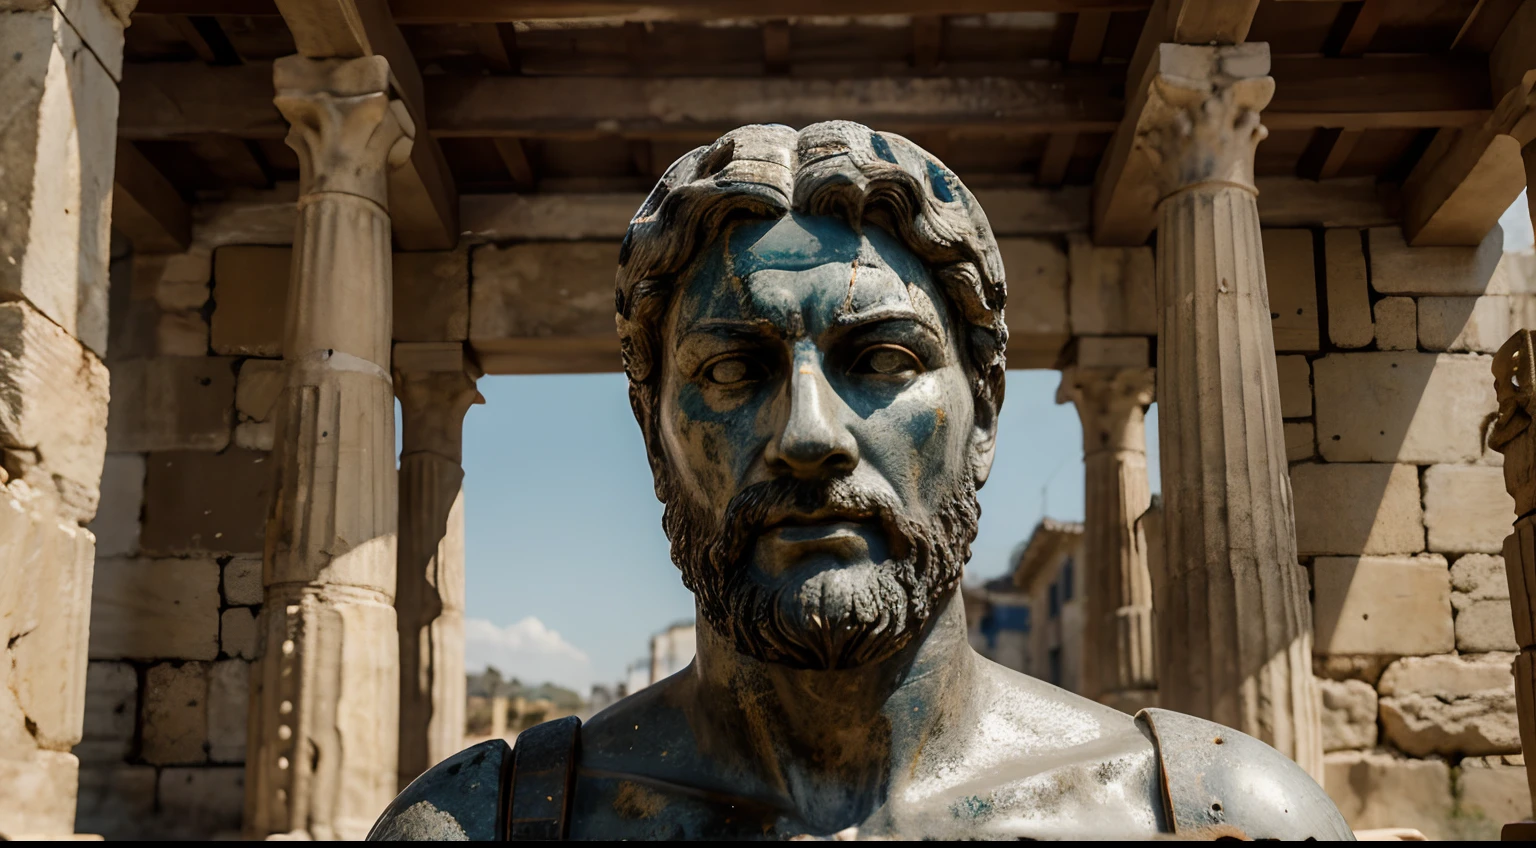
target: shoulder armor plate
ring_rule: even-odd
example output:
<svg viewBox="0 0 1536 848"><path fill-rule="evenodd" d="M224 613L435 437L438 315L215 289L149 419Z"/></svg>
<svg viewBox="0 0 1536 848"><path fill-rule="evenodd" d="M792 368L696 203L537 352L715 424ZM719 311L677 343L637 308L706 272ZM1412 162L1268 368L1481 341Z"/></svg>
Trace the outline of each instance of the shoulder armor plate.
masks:
<svg viewBox="0 0 1536 848"><path fill-rule="evenodd" d="M1270 746L1250 736L1215 723L1176 712L1147 708L1138 713L1135 719L1152 733L1159 760L1164 805L1175 835L1185 839L1215 839L1219 838L1301 840L1353 840L1353 834L1330 798L1304 770Z"/></svg>
<svg viewBox="0 0 1536 848"><path fill-rule="evenodd" d="M502 790L504 776L512 762L512 750L503 739L493 739L468 748L430 768L403 790L385 810L368 835L368 841L492 841L501 839L504 832Z"/></svg>

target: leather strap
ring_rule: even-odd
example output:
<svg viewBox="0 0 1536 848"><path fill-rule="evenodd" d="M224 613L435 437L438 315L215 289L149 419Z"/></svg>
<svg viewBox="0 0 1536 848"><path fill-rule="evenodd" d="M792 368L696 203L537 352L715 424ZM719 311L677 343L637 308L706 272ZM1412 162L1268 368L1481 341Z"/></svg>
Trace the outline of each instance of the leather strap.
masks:
<svg viewBox="0 0 1536 848"><path fill-rule="evenodd" d="M571 716L543 723L520 733L514 746L506 815L508 840L563 840L568 835L571 800L574 793L574 780L579 752L580 718Z"/></svg>

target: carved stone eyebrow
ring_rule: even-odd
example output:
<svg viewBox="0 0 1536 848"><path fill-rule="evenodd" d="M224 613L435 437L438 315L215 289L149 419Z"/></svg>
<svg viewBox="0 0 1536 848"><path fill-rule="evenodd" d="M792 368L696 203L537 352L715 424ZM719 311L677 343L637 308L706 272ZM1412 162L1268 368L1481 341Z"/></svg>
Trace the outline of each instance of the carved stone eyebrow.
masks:
<svg viewBox="0 0 1536 848"><path fill-rule="evenodd" d="M944 335L933 316L926 315L906 304L889 304L855 312L840 312L835 319L835 325L840 328L849 328L861 325L890 321L904 321L916 323L939 339L943 339Z"/></svg>
<svg viewBox="0 0 1536 848"><path fill-rule="evenodd" d="M722 338L783 338L786 329L767 319L704 319L685 327L679 335L684 338L697 334L707 335Z"/></svg>

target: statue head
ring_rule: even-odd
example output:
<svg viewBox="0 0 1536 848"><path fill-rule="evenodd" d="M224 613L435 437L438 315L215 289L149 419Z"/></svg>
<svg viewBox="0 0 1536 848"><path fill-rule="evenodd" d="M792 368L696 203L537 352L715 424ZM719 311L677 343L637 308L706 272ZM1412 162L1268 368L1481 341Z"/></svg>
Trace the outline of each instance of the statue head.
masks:
<svg viewBox="0 0 1536 848"><path fill-rule="evenodd" d="M778 125L744 126L684 156L669 168L632 221L622 247L617 282L617 320L633 410L643 432L672 554L706 624L752 658L802 668L848 668L887 658L913 642L961 577L980 518L976 494L990 470L1005 381L1004 273L986 216L955 175L911 141L849 122L826 122L796 130Z"/></svg>

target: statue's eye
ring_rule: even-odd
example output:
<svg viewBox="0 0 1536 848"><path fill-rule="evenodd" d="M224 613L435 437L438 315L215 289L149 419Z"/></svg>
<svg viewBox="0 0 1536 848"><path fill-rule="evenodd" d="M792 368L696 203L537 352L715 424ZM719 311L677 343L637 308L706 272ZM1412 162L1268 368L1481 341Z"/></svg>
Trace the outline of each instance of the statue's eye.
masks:
<svg viewBox="0 0 1536 848"><path fill-rule="evenodd" d="M922 370L920 364L912 353L903 348L893 345L878 345L865 351L853 368L853 372L890 377L910 376Z"/></svg>
<svg viewBox="0 0 1536 848"><path fill-rule="evenodd" d="M708 366L704 372L707 379L717 384L731 385L743 382L751 377L754 369L749 361L742 358L736 357L721 359Z"/></svg>

